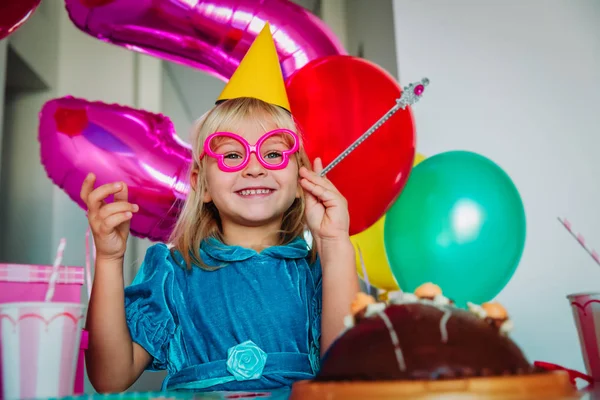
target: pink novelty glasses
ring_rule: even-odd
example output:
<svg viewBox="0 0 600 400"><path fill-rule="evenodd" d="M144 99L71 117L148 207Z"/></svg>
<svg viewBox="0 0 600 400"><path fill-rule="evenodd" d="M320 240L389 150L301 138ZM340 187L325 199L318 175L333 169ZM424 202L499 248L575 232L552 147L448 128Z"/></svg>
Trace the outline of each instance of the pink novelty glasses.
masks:
<svg viewBox="0 0 600 400"><path fill-rule="evenodd" d="M251 145L242 137L230 132L217 132L208 136L204 144L204 151L200 157L200 159L207 155L216 159L221 170L225 172L234 172L239 171L245 168L249 162L251 153L254 153L261 165L270 170L276 170L285 168L289 162L289 156L294 153L299 149L299 140L297 134L290 130L284 129L276 129L266 133L261 137L255 145Z"/></svg>

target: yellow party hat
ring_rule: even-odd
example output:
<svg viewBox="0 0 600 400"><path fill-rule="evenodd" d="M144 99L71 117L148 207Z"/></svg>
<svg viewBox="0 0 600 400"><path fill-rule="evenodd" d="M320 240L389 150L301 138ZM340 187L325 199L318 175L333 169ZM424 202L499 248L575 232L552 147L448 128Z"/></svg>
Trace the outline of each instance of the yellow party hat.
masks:
<svg viewBox="0 0 600 400"><path fill-rule="evenodd" d="M234 98L249 97L256 98L271 104L279 106L291 112L283 78L275 45L267 22L252 44L218 98L217 102Z"/></svg>

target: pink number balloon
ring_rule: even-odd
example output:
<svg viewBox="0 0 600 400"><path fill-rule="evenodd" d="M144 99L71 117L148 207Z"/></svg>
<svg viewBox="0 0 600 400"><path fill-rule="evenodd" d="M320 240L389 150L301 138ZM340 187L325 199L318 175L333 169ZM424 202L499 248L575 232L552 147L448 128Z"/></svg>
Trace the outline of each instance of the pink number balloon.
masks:
<svg viewBox="0 0 600 400"><path fill-rule="evenodd" d="M12 33L22 25L28 19L38 6L41 0L2 0L0 3L0 39L3 39Z"/></svg>
<svg viewBox="0 0 600 400"><path fill-rule="evenodd" d="M141 210L132 218L131 231L133 235L161 241L167 240L179 212L181 204L189 189L188 174L191 157L191 147L176 137L173 125L168 117L118 105L87 101L71 97L63 97L46 102L40 113L39 139L41 144L41 160L49 177L83 208L87 209L80 198L81 185L88 172L96 173L98 185L121 180L128 185L130 201L139 205Z"/></svg>
<svg viewBox="0 0 600 400"><path fill-rule="evenodd" d="M199 69L225 80L229 79L267 20L270 24L280 59L284 78L288 77L312 60L331 55L347 54L341 44L325 24L305 9L287 0L216 0L210 1L168 0L65 0L68 13L74 24L83 31L101 40Z"/></svg>

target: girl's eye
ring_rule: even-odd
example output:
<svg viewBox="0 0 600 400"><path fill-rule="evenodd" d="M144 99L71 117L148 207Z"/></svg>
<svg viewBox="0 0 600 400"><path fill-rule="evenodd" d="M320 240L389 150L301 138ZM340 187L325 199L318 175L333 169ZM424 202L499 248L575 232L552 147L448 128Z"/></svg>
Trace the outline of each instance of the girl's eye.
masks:
<svg viewBox="0 0 600 400"><path fill-rule="evenodd" d="M227 159L238 159L242 158L240 154L236 153L226 153L228 154L224 154L224 158Z"/></svg>
<svg viewBox="0 0 600 400"><path fill-rule="evenodd" d="M282 157L282 153L277 151L271 151L266 154L264 158L267 159L271 159L278 158Z"/></svg>

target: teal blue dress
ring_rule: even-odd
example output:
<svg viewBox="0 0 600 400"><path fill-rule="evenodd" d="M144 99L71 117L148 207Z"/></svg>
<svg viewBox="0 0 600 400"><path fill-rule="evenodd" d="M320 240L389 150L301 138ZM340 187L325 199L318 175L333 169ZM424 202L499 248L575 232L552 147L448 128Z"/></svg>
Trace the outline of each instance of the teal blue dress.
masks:
<svg viewBox="0 0 600 400"><path fill-rule="evenodd" d="M171 391L213 391L268 390L292 385L295 381L313 378L319 369L322 291L322 276L320 262L310 263L308 246L305 240L299 237L286 245L270 247L260 252L237 246L228 246L213 238L206 239L201 245L200 254L206 265L222 268L210 271L195 267L187 269L180 254L171 252L165 244L156 244L148 249L142 266L131 285L125 289L125 306L127 322L132 340L144 348L153 358L149 370L167 370L168 374L161 389Z"/></svg>

